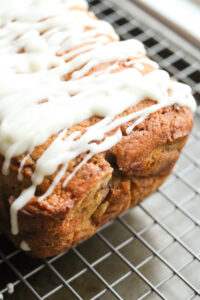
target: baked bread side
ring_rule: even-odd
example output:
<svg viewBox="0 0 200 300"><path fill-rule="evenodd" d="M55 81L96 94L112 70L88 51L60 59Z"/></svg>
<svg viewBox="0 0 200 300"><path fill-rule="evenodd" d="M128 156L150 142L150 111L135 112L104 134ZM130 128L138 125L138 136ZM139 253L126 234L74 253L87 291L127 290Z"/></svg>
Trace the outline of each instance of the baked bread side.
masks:
<svg viewBox="0 0 200 300"><path fill-rule="evenodd" d="M30 158L23 170L23 180L20 184L17 178L19 161L13 160L9 176L0 175L0 188L1 194L0 209L1 213L0 224L1 231L7 234L16 245L20 247L21 241L26 241L31 250L30 254L39 257L51 256L69 249L97 231L99 227L129 208L134 206L156 190L165 180L170 173L184 145L191 130L193 122L190 110L184 107L171 106L153 114L136 128L127 136L123 136L121 142L108 151L97 155L83 166L64 189L61 181L50 197L41 202L37 201L39 196L44 193L54 178L47 178L39 188L35 197L20 211L18 216L20 232L17 236L11 234L9 209L12 203L27 186L31 185L31 178L34 168L34 161Z"/></svg>
<svg viewBox="0 0 200 300"><path fill-rule="evenodd" d="M20 88L14 86L12 96L18 100L27 116L16 117L20 128L15 127L16 135L25 140L16 152L12 128L8 133L6 127L1 126L0 166L2 170L0 177L0 229L17 245L32 255L39 257L47 257L67 250L95 233L99 227L142 200L157 189L164 181L171 171L183 147L192 128L193 122L191 110L196 106L188 88L171 80L165 72L159 70L156 64L146 57L142 45L136 41L118 42L117 36L107 23L102 23L87 11L85 1L55 1L55 8L47 7L39 1L37 5L32 1L31 7L25 7L24 15L17 12L14 19L8 8L6 19L12 17L24 31L21 35L15 33L11 44L17 52L18 62L12 65L15 70L14 76ZM2 124L11 124L15 122L6 110L4 94L2 92L0 106L2 110ZM28 38L24 23L31 28L35 25L40 36ZM33 92L33 100L21 84L21 74L26 74L22 79L26 80L29 93ZM26 110L26 101L33 101L32 111ZM26 99L18 97L20 91L25 93ZM72 154L71 159L62 160L63 156ZM76 116L75 121L71 120L70 110ZM47 139L42 143L40 137L47 134ZM10 29L3 25L3 29L13 32L14 28ZM35 91L41 92L38 99L34 94ZM60 104L60 115L55 113ZM31 12L31 22L26 20ZM52 52L45 48L46 42ZM16 113L14 100L12 110ZM85 137L86 142L78 144ZM6 99L10 99L7 90ZM98 124L103 124L99 131ZM51 131L50 126L57 129ZM41 141L34 144L35 139ZM59 46L54 51L55 44ZM31 73L31 83L28 81ZM57 156L62 159L57 161Z"/></svg>

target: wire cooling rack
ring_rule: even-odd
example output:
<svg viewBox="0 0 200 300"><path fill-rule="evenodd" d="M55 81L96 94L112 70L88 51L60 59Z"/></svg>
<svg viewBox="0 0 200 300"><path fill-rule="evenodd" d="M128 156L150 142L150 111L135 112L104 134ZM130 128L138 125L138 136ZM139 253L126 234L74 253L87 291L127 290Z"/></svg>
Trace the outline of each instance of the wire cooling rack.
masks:
<svg viewBox="0 0 200 300"><path fill-rule="evenodd" d="M5 300L43 299L54 300L95 299L104 300L123 299L127 300L142 299L150 300L165 299L173 300L200 299L200 208L200 108L195 115L195 123L193 132L172 174L160 189L141 204L125 213L117 219L109 223L94 236L69 252L49 259L39 260L27 257L22 251L15 248L4 236L0 234L0 290ZM116 28L122 39L135 37L144 43L147 48L149 56L156 61L174 77L192 86L196 99L200 101L200 66L191 53L186 53L181 46L177 47L168 41L163 35L158 33L145 24L145 19L141 20L135 15L130 14L111 0L89 0L90 7L100 18L108 20ZM9 294L8 282L14 283L14 294Z"/></svg>

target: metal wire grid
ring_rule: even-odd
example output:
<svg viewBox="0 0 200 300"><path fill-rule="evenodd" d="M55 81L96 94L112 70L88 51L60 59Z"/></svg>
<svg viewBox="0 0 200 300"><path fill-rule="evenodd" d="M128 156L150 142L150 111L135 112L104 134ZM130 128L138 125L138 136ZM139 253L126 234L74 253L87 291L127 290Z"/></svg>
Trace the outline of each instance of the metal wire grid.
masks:
<svg viewBox="0 0 200 300"><path fill-rule="evenodd" d="M127 300L142 299L150 300L165 299L200 299L200 226L200 183L200 108L195 115L195 123L193 132L172 174L160 189L141 204L125 213L116 220L109 223L94 236L69 252L49 259L39 260L27 257L23 252L15 248L4 236L0 234L0 291L3 295L5 300L44 299L53 300L70 299L95 299L104 300L123 299ZM123 39L135 37L143 42L148 49L148 55L171 73L175 78L191 85L193 89L196 99L200 101L200 66L193 57L172 45L160 35L150 29L140 20L130 15L123 10L112 5L109 1L90 0L91 9L101 18L106 19L113 25ZM14 282L15 290L14 294L8 294L7 282Z"/></svg>

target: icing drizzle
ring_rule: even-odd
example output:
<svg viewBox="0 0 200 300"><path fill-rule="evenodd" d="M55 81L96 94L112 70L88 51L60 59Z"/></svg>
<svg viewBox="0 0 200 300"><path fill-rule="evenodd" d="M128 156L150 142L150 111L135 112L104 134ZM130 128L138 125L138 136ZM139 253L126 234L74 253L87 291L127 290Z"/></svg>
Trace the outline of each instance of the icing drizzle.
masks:
<svg viewBox="0 0 200 300"><path fill-rule="evenodd" d="M37 186L42 183L45 176L53 174L61 166L48 190L37 201L42 201L51 194L66 172L70 161L83 153L88 153L83 160L74 170L63 183L64 188L80 167L94 155L109 149L119 142L122 136L120 129L116 130L113 135L105 137L106 133L118 128L121 124L134 119L138 119L126 130L129 134L136 125L143 121L150 114L166 106L174 104L189 106L193 111L196 106L195 101L188 86L171 80L167 72L158 69L155 63L144 57L145 53L144 47L139 41L133 40L119 42L118 37L111 26L103 21L96 20L93 15L87 12L87 3L83 0L54 0L50 2L46 0L17 0L2 0L0 6L0 142L0 152L5 158L2 169L4 176L9 173L10 162L12 158L24 153L28 155L23 159L19 170L18 179L22 180L21 171L26 161L36 146L41 145L54 134L59 134L37 161L35 171L32 177L32 185L23 191L11 206L11 229L13 234L19 234L19 229L17 217L18 211L26 205L34 196ZM65 138L69 128L95 115L101 117L101 121L87 128L86 132L82 135L77 131ZM155 100L156 104L124 117L114 118L128 108L147 98ZM90 74L91 69L107 62L112 64L104 70ZM141 74L145 64L153 66L154 70L146 75ZM125 61L127 68L117 72L113 72L121 61ZM67 80L62 79L68 76Z"/></svg>

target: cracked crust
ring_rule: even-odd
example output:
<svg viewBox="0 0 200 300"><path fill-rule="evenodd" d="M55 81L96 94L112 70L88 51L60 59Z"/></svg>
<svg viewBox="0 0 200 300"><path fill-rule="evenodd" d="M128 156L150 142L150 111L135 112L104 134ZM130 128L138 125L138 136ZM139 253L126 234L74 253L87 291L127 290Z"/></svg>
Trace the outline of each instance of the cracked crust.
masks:
<svg viewBox="0 0 200 300"><path fill-rule="evenodd" d="M150 115L146 120L135 128L129 135L125 135L125 128L131 124L126 124L121 127L124 134L122 140L110 150L96 155L78 171L69 183L66 188L62 188L62 183L67 176L79 162L82 156L71 162L68 172L51 195L40 204L37 200L38 196L43 193L51 183L55 175L47 177L37 190L37 194L19 213L19 221L20 233L17 237L10 234L10 226L9 209L10 205L23 189L30 185L30 179L34 170L35 162L50 142L37 148L23 169L23 181L18 183L17 176L18 165L23 156L13 159L9 176L0 176L0 230L8 235L13 242L18 246L23 239L31 246L31 255L39 257L51 256L67 250L76 245L96 232L99 227L129 208L136 205L160 186L171 171L183 147L192 128L193 121L190 109L183 107L170 106ZM145 100L133 108L129 109L126 113L138 110L153 103L149 100ZM86 127L87 121L91 124L88 120L76 126Z"/></svg>

